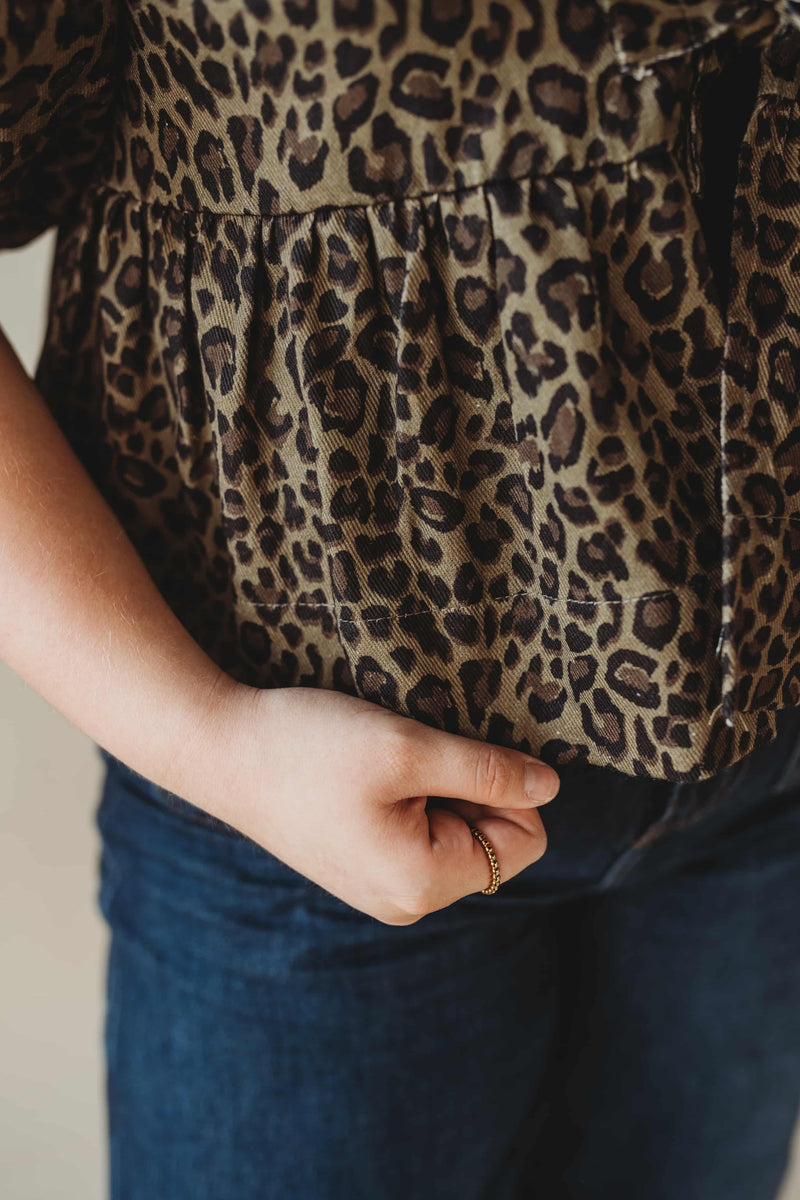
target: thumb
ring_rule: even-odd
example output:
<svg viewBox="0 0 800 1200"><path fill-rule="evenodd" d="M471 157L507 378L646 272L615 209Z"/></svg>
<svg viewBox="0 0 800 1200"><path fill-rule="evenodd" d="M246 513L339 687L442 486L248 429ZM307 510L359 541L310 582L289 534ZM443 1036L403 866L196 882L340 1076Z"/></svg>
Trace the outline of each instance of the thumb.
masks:
<svg viewBox="0 0 800 1200"><path fill-rule="evenodd" d="M555 770L541 760L513 749L446 732L418 726L420 732L403 774L403 784L406 795L431 795L458 798L493 807L510 808L526 808L545 803L556 795L560 785L559 777Z"/></svg>

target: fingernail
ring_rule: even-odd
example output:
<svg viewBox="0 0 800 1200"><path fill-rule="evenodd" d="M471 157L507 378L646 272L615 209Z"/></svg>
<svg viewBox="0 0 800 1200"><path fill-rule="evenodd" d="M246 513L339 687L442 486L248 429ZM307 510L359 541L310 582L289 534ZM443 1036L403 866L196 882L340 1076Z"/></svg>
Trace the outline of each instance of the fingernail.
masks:
<svg viewBox="0 0 800 1200"><path fill-rule="evenodd" d="M560 785L559 775L549 765L537 760L529 760L525 763L524 778L524 790L527 798L544 802L550 800L556 795Z"/></svg>

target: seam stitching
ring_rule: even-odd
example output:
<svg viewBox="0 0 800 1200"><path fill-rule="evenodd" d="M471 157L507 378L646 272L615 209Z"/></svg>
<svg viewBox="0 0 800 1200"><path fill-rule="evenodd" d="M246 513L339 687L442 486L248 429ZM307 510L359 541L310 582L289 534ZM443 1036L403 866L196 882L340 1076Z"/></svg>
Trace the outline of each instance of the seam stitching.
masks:
<svg viewBox="0 0 800 1200"><path fill-rule="evenodd" d="M581 600L557 597L534 589L528 589L498 597L491 596L485 601L480 601L470 606L452 606L442 609L420 609L407 613L391 613L384 616L355 620L339 617L340 622L344 624L370 624L424 615L436 617L452 612L468 612L485 604L498 603L524 596L534 596L568 606L579 607L596 607L628 604L665 595L680 594L690 589L659 589L635 596L596 600ZM298 605L304 609L321 609L340 612L348 604L305 603L298 598L285 602L256 602L238 598L236 604L255 609L282 609Z"/></svg>
<svg viewBox="0 0 800 1200"><path fill-rule="evenodd" d="M510 184L522 184L553 179L561 179L581 184L590 182L600 172L606 170L625 170L634 164L646 164L663 156L677 161L679 134L673 140L653 143L625 159L604 158L575 167L542 171L534 170L515 175L488 178L464 185L403 194L372 201L355 200L344 203L325 202L307 209L291 209L270 213L230 209L186 208L172 199L147 199L130 189L122 188L106 180L96 180L86 187L83 197L107 195L123 197L133 202L136 208L196 218L241 219L247 218L263 222L301 218L313 215L326 216L350 210L377 210L429 200L436 201L441 197L458 197L495 189ZM754 107L754 113L764 106L765 101L774 98L788 100L776 90L761 92Z"/></svg>
<svg viewBox="0 0 800 1200"><path fill-rule="evenodd" d="M665 155L675 158L675 146L673 142L662 141L647 147L626 159L612 159L606 158L571 169L547 171L529 171L517 176L512 175L485 179L472 184L446 189L439 188L428 191L404 194L373 201L354 201L346 203L322 203L312 208L269 213L255 211L217 210L206 208L193 209L184 207L172 200L148 200L129 189L121 188L108 181L96 181L87 187L84 194L105 192L134 200L138 208L159 209L165 212L175 212L185 216L227 218L250 218L262 221L271 221L286 218L298 218L314 214L331 214L352 209L379 209L429 199L437 200L441 196L457 196L488 190L507 184L516 184L538 180L561 179L587 181L603 169L621 169L638 160Z"/></svg>

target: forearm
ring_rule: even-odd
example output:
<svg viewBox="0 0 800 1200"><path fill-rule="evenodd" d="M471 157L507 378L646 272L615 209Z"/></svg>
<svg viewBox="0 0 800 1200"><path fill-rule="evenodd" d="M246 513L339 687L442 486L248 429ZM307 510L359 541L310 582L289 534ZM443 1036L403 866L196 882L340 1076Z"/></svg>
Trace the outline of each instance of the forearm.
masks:
<svg viewBox="0 0 800 1200"><path fill-rule="evenodd" d="M168 788L179 778L178 763L216 709L219 692L234 685L190 636L166 603L117 518L84 469L0 329L0 658L87 735L139 772Z"/></svg>

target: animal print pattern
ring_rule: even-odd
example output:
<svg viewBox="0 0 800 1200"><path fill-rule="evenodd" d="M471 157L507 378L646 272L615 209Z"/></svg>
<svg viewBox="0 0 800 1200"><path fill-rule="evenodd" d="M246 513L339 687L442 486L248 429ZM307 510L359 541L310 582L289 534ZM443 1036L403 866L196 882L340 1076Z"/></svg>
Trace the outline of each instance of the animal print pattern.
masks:
<svg viewBox="0 0 800 1200"><path fill-rule="evenodd" d="M764 58L763 90L741 152L732 248L732 287L722 379L723 438L722 503L722 623L719 648L722 670L722 709L726 714L751 713L800 704L800 341L800 253L800 114L798 110L798 33L774 40Z"/></svg>
<svg viewBox="0 0 800 1200"><path fill-rule="evenodd" d="M133 0L126 4L17 0L0 8L0 243L16 245L56 221L59 231L38 385L73 447L124 525L168 603L208 654L234 677L255 687L314 686L350 692L440 728L534 753L557 766L577 759L631 774L683 781L709 776L775 736L777 709L800 703L800 464L796 415L800 372L800 21L791 2L535 0ZM704 185L701 86L750 46L759 53L760 81L739 152L728 288L711 259L701 205Z"/></svg>

